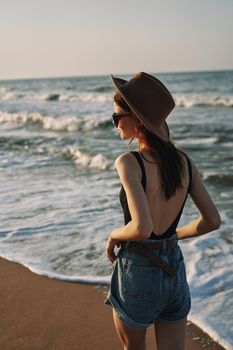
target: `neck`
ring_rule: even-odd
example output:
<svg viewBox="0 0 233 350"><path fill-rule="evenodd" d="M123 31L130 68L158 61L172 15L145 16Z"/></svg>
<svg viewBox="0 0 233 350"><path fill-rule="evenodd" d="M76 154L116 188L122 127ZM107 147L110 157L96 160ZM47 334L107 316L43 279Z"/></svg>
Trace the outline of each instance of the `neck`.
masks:
<svg viewBox="0 0 233 350"><path fill-rule="evenodd" d="M138 142L138 149L140 152L144 151L148 151L149 150L148 146L144 143L143 142L139 142L139 139Z"/></svg>

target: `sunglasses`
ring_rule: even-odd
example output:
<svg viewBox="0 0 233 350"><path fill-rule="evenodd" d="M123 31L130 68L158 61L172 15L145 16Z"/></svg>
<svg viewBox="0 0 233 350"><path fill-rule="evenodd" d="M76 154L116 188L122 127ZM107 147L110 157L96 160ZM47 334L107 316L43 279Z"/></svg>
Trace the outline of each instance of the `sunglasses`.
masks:
<svg viewBox="0 0 233 350"><path fill-rule="evenodd" d="M122 114L114 113L112 115L113 121L113 125L114 123L115 127L118 127L119 121L122 117L129 116L130 114L131 113L126 113Z"/></svg>

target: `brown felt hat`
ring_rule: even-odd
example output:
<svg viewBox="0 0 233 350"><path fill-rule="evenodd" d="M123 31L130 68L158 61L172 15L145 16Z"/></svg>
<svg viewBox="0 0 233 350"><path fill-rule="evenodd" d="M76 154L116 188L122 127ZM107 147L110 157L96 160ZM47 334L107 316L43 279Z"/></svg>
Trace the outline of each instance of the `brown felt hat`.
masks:
<svg viewBox="0 0 233 350"><path fill-rule="evenodd" d="M110 75L114 85L128 105L147 129L160 138L165 141L168 141L170 135L168 126L165 120L175 106L174 100L171 94L162 82L153 76L144 72L140 72L127 81L123 79L113 77L113 75Z"/></svg>

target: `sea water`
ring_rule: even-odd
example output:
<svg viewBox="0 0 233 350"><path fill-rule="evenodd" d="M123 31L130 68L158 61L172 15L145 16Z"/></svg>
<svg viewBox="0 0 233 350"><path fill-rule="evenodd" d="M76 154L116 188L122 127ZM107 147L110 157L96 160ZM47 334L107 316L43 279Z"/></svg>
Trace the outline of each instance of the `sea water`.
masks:
<svg viewBox="0 0 233 350"><path fill-rule="evenodd" d="M96 284L109 284L112 266L105 254L106 241L112 229L123 225L123 216L119 201L120 181L114 166L114 160L120 154L128 151L128 140L122 141L112 123L113 102L112 98L114 90L109 76L84 77L0 81L0 186L1 204L0 255L10 260L16 261L26 266L36 273L68 281L79 281ZM183 250L192 299L192 307L189 317L227 348L230 349L232 340L233 298L232 253L233 207L233 71L154 74L166 84L175 98L176 106L167 120L174 143L188 153L197 165L205 185L221 214L222 224L218 230L198 238L180 241L180 245ZM184 225L198 217L199 213L191 199L188 199L179 225ZM137 150L137 144L133 143L132 150ZM132 76L126 75L122 78L128 79Z"/></svg>

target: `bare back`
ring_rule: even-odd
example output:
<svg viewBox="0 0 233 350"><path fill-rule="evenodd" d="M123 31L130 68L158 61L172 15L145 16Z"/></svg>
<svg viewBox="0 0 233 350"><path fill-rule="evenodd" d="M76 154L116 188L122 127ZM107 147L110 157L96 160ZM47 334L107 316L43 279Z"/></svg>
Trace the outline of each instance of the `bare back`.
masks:
<svg viewBox="0 0 233 350"><path fill-rule="evenodd" d="M142 159L145 169L147 182L146 191L146 196L152 220L153 226L153 232L159 235L163 234L170 226L177 216L184 202L187 192L189 184L189 176L187 160L185 156L181 154L182 158L184 158L185 164L185 177L182 178L182 182L183 188L179 189L174 196L167 200L162 196L161 191L161 186L160 179L158 171L158 165L154 163L147 162L144 158L150 161L154 162L154 158L153 158L146 152L139 152L143 155Z"/></svg>

